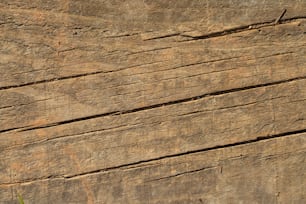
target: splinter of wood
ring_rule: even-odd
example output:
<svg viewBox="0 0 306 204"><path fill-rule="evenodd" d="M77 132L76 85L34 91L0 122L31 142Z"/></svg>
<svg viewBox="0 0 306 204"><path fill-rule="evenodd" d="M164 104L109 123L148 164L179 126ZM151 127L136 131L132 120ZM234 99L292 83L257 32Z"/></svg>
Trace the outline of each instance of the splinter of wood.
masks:
<svg viewBox="0 0 306 204"><path fill-rule="evenodd" d="M287 10L285 9L284 9L280 16L275 20L274 24L278 24L283 16L284 16Z"/></svg>

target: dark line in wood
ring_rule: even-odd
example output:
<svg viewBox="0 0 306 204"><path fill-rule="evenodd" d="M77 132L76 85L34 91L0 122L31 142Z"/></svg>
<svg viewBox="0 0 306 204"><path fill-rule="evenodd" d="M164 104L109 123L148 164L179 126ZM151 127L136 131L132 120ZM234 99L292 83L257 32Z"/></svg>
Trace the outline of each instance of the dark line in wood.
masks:
<svg viewBox="0 0 306 204"><path fill-rule="evenodd" d="M280 21L285 14L287 10L285 9L284 9L279 17L275 20L274 24L276 24L280 23Z"/></svg>
<svg viewBox="0 0 306 204"><path fill-rule="evenodd" d="M31 126L24 126L22 127L17 127L8 129L0 130L0 134L3 133L12 131L17 130L21 131L20 130L20 129L29 127Z"/></svg>
<svg viewBox="0 0 306 204"><path fill-rule="evenodd" d="M111 36L107 36L104 38L116 38L125 37L129 37L137 35L139 35L139 33L132 33L130 34L126 34Z"/></svg>
<svg viewBox="0 0 306 204"><path fill-rule="evenodd" d="M0 183L0 187L5 186L19 185L24 184L40 181L43 181L51 179L63 179L63 177L61 176L57 176L52 175L48 176L42 177L31 179L27 179L19 181L7 183Z"/></svg>
<svg viewBox="0 0 306 204"><path fill-rule="evenodd" d="M225 148L235 147L245 145L251 144L262 141L274 139L282 137L289 137L293 135L299 134L306 133L306 129L301 130L286 132L269 136L266 136L258 137L255 139L248 140L229 144L224 145L220 145L201 149L188 151L180 153L169 155L167 155L155 158L144 160L139 161L131 163L119 165L117 166L106 168L98 170L91 171L73 175L65 176L63 177L66 179L71 179L76 177L105 172L113 170L124 169L131 166L140 165L148 162L152 162L166 159L189 155L190 154L202 153L204 152L218 150Z"/></svg>
<svg viewBox="0 0 306 204"><path fill-rule="evenodd" d="M174 34L169 34L161 36L154 37L142 40L145 41L153 40L157 39L161 39L170 37L179 36L182 34L180 33L172 33Z"/></svg>
<svg viewBox="0 0 306 204"><path fill-rule="evenodd" d="M196 40L201 40L211 38L219 37L235 33L243 32L243 31L261 28L266 27L267 27L277 24L274 22L278 21L277 22L281 20L281 18L285 15L286 11L286 8L276 21L271 21L256 23L251 24L237 27L217 32L210 33L200 36L193 36L187 35L183 33L175 33L167 35L159 36L143 40L146 41L160 39L177 36L180 36L189 38L189 39L181 41L180 42ZM297 16L295 17L294 17L282 20L282 22L286 23L290 22L294 20L301 19L305 19L306 17L306 16Z"/></svg>
<svg viewBox="0 0 306 204"><path fill-rule="evenodd" d="M21 87L33 85L45 83L56 81L62 80L75 78L87 76L92 75L103 73L109 73L105 71L98 71L96 72L92 72L83 74L79 74L75 75L62 77L54 78L43 80L31 82L17 85L13 85L9 86L0 87L0 90L3 90L8 89Z"/></svg>
<svg viewBox="0 0 306 204"><path fill-rule="evenodd" d="M62 77L54 78L43 80L26 83L17 85L13 85L9 86L0 87L0 91L3 90L14 88L16 88L33 85L45 83L57 81L63 80L76 78L88 76L100 74L106 74L120 71L131 68L135 67L140 66L148 65L160 62L162 61L156 61L158 62L153 62L141 64L131 66L127 67L123 67L116 70L104 71L99 71L87 73L74 75L70 76L66 76Z"/></svg>
<svg viewBox="0 0 306 204"><path fill-rule="evenodd" d="M216 166L212 166L210 167L204 167L202 168L189 171L183 172L176 174L168 176L158 178L144 181L145 182L151 182L158 181L166 179L168 179L176 177L183 175L190 174L198 172L207 170L216 168Z"/></svg>
<svg viewBox="0 0 306 204"><path fill-rule="evenodd" d="M173 47L171 47L167 46L169 47L164 47L158 48L147 50L143 50L135 52L133 52L126 55L130 56L128 55L133 55L141 53L152 52L163 50L167 49L171 49Z"/></svg>
<svg viewBox="0 0 306 204"><path fill-rule="evenodd" d="M183 36L191 38L186 40L184 41L202 40L206 39L219 37L236 33L244 32L244 31L256 29L260 28L267 27L275 25L275 21L266 21L268 22L256 23L237 27L221 31L208 34L200 36L196 36L182 35ZM289 23L295 20L301 19L305 19L306 17L306 16L298 16L294 17L282 20L283 23Z"/></svg>
<svg viewBox="0 0 306 204"><path fill-rule="evenodd" d="M276 85L290 82L298 80L302 80L306 79L306 75L302 77L298 77L286 80L284 80L268 83L237 88L230 89L226 90L213 92L200 95L192 97L176 100L163 103L156 104L149 106L142 107L124 111L115 111L104 113L88 116L74 119L57 122L44 125L40 126L33 127L20 130L18 131L21 132L46 128L56 126L67 124L80 121L92 119L102 117L113 115L121 115L138 112L148 110L165 106L169 106L177 104L182 103L188 102L201 99L210 96L215 96L236 92L263 87Z"/></svg>
<svg viewBox="0 0 306 204"><path fill-rule="evenodd" d="M20 130L18 131L21 132L28 131L37 129L41 129L45 128L52 127L65 124L76 122L80 121L87 120L95 118L103 117L113 115L117 115L121 113L118 111L113 111L115 112L110 112L106 113L93 115L91 116L83 117L75 119L69 120L53 123L48 124L46 125L34 127Z"/></svg>

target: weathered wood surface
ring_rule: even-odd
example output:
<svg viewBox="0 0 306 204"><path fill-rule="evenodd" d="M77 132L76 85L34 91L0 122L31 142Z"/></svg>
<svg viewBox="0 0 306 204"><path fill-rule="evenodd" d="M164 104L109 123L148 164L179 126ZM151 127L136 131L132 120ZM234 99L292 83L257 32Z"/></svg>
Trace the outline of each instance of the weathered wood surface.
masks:
<svg viewBox="0 0 306 204"><path fill-rule="evenodd" d="M306 62L305 53L306 1L211 1L96 1L34 1L0 0L0 203L16 203L16 192L20 192L28 203L253 203L303 203L306 199L306 151L305 135L306 129ZM287 11L280 24L273 25L285 7Z"/></svg>
<svg viewBox="0 0 306 204"><path fill-rule="evenodd" d="M3 201L14 200L12 189L18 186L18 190L27 196L28 200L34 203L233 203L249 201L253 203L303 203L305 199L305 176L306 168L305 163L306 133L265 140L259 142L184 155L171 157L140 164L125 166L85 175L76 176L69 178L60 177L56 178L46 178L35 181L30 181L19 184L2 184L0 194ZM81 167L82 163L71 155L75 168Z"/></svg>

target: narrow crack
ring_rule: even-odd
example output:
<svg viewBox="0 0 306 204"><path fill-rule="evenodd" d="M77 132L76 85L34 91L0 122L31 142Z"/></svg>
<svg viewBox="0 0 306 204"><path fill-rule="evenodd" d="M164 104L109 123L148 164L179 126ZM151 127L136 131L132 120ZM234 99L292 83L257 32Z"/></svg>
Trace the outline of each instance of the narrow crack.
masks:
<svg viewBox="0 0 306 204"><path fill-rule="evenodd" d="M137 35L139 35L139 33L131 33L129 34L116 35L112 36L107 36L104 38L116 38L125 37L129 37Z"/></svg>
<svg viewBox="0 0 306 204"><path fill-rule="evenodd" d="M212 38L221 37L223 36L242 32L261 28L266 27L274 26L282 24L289 23L295 20L302 19L306 19L306 16L295 16L295 17L284 19L277 19L270 21L263 22L250 24L242 26L232 28L220 31L198 36L192 36L187 34L181 33L176 33L160 36L155 37L147 39L144 40L144 41L160 39L171 37L180 36L188 38L190 38L179 42L191 41L198 40L202 40Z"/></svg>
<svg viewBox="0 0 306 204"><path fill-rule="evenodd" d="M131 55L139 54L140 53L153 52L163 50L170 49L173 47L169 47L168 45L168 47L164 47L158 48L147 50L143 50L135 52L130 52L132 53L128 54L128 56Z"/></svg>
<svg viewBox="0 0 306 204"><path fill-rule="evenodd" d="M65 178L61 176L50 175L50 176L36 178L34 179L26 179L19 181L7 183L0 183L0 187L7 187L15 185L27 184L39 181L47 181L51 179L59 179L63 178L61 179Z"/></svg>
<svg viewBox="0 0 306 204"><path fill-rule="evenodd" d="M225 30L204 35L198 36L191 36L182 34L183 37L188 37L192 39L187 40L185 41L200 40L219 37L236 33L244 32L245 31L257 29L265 27L275 26L281 24L289 23L295 20L302 19L306 19L306 16L298 16L296 17L281 20L279 19L277 24L276 25L275 20L266 22L250 24L249 25L241 26L238 27Z"/></svg>
<svg viewBox="0 0 306 204"><path fill-rule="evenodd" d="M169 34L155 37L145 39L142 41L147 41L159 39L167 38L177 36L181 36L181 33L171 33L173 34Z"/></svg>
<svg viewBox="0 0 306 204"><path fill-rule="evenodd" d="M7 86L0 87L0 90L3 90L8 89L21 87L33 85L45 83L61 80L70 79L81 77L103 73L114 72L112 71L96 71L98 72L93 72L82 74L75 75L62 77L48 79L37 81L22 84Z"/></svg>
<svg viewBox="0 0 306 204"><path fill-rule="evenodd" d="M20 131L18 132L23 132L33 130L46 128L51 127L67 124L80 121L87 120L95 118L103 117L107 116L120 114L120 112L118 111L112 111L114 112L110 112L101 114L92 115L92 116L83 117L75 119L69 120L58 122L47 124L42 126L38 126L25 129L18 130Z"/></svg>
<svg viewBox="0 0 306 204"><path fill-rule="evenodd" d="M198 172L207 170L211 169L215 169L216 167L217 166L213 166L211 167L205 167L198 169L193 170L179 173L172 175L158 178L154 179L152 179L144 181L145 182L151 182L158 181L166 179L174 178L182 175L197 173Z"/></svg>
<svg viewBox="0 0 306 204"><path fill-rule="evenodd" d="M16 127L2 130L0 130L0 134L3 133L14 131L18 131L16 130L21 131L21 129L31 127L29 126L23 126L21 127Z"/></svg>
<svg viewBox="0 0 306 204"><path fill-rule="evenodd" d="M26 83L22 84L7 86L0 87L0 91L3 90L14 88L24 87L27 86L39 84L46 83L63 80L76 78L95 75L101 74L105 74L117 72L132 68L140 66L144 66L153 64L158 63L163 61L158 61L156 62L145 63L143 64L134 65L127 67L123 67L116 70L104 71L99 71L86 73L82 74L78 74L70 76L66 76L54 78L43 80Z"/></svg>

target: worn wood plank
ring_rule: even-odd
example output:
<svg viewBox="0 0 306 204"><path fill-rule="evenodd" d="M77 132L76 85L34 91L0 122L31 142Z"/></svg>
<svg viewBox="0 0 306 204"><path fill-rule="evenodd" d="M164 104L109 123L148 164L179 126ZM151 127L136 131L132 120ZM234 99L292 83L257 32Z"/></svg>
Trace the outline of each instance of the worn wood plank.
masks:
<svg viewBox="0 0 306 204"><path fill-rule="evenodd" d="M233 203L249 201L253 203L301 203L305 200L306 166L306 140L306 133L284 137L265 140L247 144L184 155L161 159L156 161L146 162L136 165L127 166L70 178L48 178L22 183L0 184L0 193L3 203L13 203L16 196L16 190L23 195L27 202L42 203L149 203ZM76 158L75 166L83 166Z"/></svg>
<svg viewBox="0 0 306 204"><path fill-rule="evenodd" d="M259 138L276 137L306 130L306 114L305 110L306 104L306 79L286 83L256 88L201 98L181 103L170 105L118 115L113 115L37 129L0 135L2 153L2 163L4 167L0 175L0 180L5 183L10 181L18 182L23 180L43 178L54 176L69 176L111 168L122 165L193 151L212 148L256 140ZM25 162L31 171L25 171L21 168ZM81 162L81 166L75 167L75 161Z"/></svg>
<svg viewBox="0 0 306 204"><path fill-rule="evenodd" d="M143 0L129 1L104 1L100 0L80 1L39 1L0 0L0 203L16 203L16 191L22 193L28 203L235 203L243 202L266 203L302 203L306 198L305 192L306 81L305 34L306 2L298 0L268 1L263 0L235 1L212 0L150 1ZM287 12L283 17L278 18L285 8Z"/></svg>
<svg viewBox="0 0 306 204"><path fill-rule="evenodd" d="M68 14L64 20L69 20L75 16L82 20L85 17L91 17L95 20L104 22L104 26L114 30L136 30L147 31L165 30L169 28L196 30L201 28L206 32L219 31L229 28L261 22L274 21L286 7L287 12L285 17L290 18L305 15L305 10L306 2L298 0L271 1L259 0L253 1L249 0L244 2L236 1L212 0L202 1L192 0L190 1L186 0L176 1L172 0L166 2L161 0L155 1L138 0L134 1L115 1L111 2L98 0L86 1L77 0L75 1L61 1L51 0L42 4L39 0L31 1L32 2L13 0L2 0L0 6L4 8L18 9L37 12L37 14L48 12L48 16L39 16L41 21L50 16Z"/></svg>
<svg viewBox="0 0 306 204"><path fill-rule="evenodd" d="M250 4L231 4L225 1L215 1L203 3L205 1L194 1L195 5L186 0L182 3L150 3L158 5L150 5L152 12L158 14L165 13L160 20L148 17L153 22L143 23L142 15L138 12L144 13L143 8L139 11L135 8L131 10L142 20L137 24L149 26L150 30L131 24L133 22L128 18L121 19L120 14L112 15L107 12L91 13L97 15L101 14L105 16L92 18L67 14L62 10L68 6L73 12L75 7L70 4L78 4L81 9L77 9L86 12L89 5L84 2L49 2L53 7L46 6L42 8L36 7L34 2L28 9L26 4L15 1L8 3L2 2L0 29L1 57L0 71L3 77L0 83L0 87L4 88L49 80L53 80L65 77L107 72L133 66L168 60L177 65L183 65L181 58L185 58L187 64L203 61L221 59L220 55L227 55L213 49L209 49L210 55L201 53L187 58L185 53L180 54L170 49L159 52L152 52L156 50L175 47L181 44L185 48L190 44L176 42L183 40L191 40L195 37L210 35L214 33L230 29L234 29L233 32L241 32L240 27L244 25L262 24L267 27L266 22L271 22L279 16L284 6L288 10L285 17L288 19L305 15L305 6L299 1L277 2L253 1L254 5ZM269 37L270 42L279 42L295 35L294 43L300 43L304 28L304 23L301 28L293 26L282 33L274 39ZM129 5L120 3L120 9L115 5L106 6L107 11L122 12ZM232 51L236 44L242 48L243 44L237 43L237 37L236 42L232 40L222 44ZM147 39L164 39L165 36L172 36L170 43L151 41ZM207 52L208 48L214 48L216 43L198 44L205 48L203 52ZM195 28L182 28L184 23L178 16L186 17L186 24ZM188 12L199 16L199 12L203 13L202 22L198 18L193 18ZM120 25L116 25L116 19L107 20L106 16L116 18L120 17ZM205 17L208 3L212 18ZM258 36L257 27L250 26L250 29L254 29L253 36ZM173 13L177 8L182 8L186 13ZM157 27L165 22L166 27L159 28ZM276 47L273 52L282 50ZM166 6L158 9L159 4ZM235 10L231 10L230 6L235 6ZM148 53L141 53L149 50L154 50ZM94 6L99 10L104 7ZM174 22L177 18L179 26ZM269 42L267 38L262 42ZM124 12L130 16L133 14ZM261 36L265 36L264 31ZM264 51L264 47L259 49ZM171 4L172 9L168 8Z"/></svg>
<svg viewBox="0 0 306 204"><path fill-rule="evenodd" d="M276 28L272 27L262 28L262 35L255 30L212 39L192 41L174 48L151 52L141 52L133 59L142 59L142 65L134 65L114 71L79 77L7 89L0 91L1 102L0 107L0 126L2 130L7 130L25 127L34 127L96 115L131 110L188 98L195 97L222 91L254 86L305 77L306 73L305 47L304 26L298 26L294 23L280 25ZM151 57L155 59L146 65L144 61Z"/></svg>

